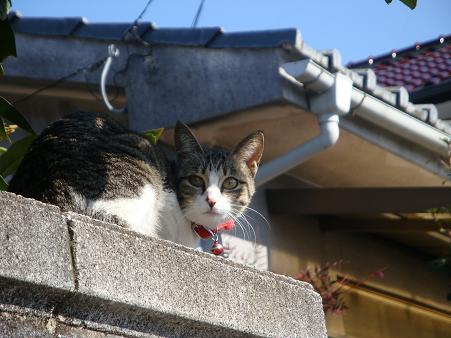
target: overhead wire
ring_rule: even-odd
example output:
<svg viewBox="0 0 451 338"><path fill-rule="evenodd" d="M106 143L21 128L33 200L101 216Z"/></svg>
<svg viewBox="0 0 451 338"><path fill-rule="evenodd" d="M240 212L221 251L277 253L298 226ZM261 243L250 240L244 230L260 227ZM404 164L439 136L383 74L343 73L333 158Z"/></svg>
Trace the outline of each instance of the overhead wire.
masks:
<svg viewBox="0 0 451 338"><path fill-rule="evenodd" d="M55 87L71 78L72 78L82 73L85 73L85 82L86 80L86 72L92 72L98 69L104 64L108 57L104 57L99 59L68 74L62 77L55 80L48 84L13 102L14 105L24 102L37 95L45 91ZM143 8L140 13L132 23L126 30L122 33L120 41L124 41L130 31L133 30L133 34L135 37L138 36L137 31L137 25L139 20L141 20L154 0L148 0L146 4ZM90 93L98 100L98 97L88 88ZM143 43L143 41L140 37L137 42ZM114 83L116 87L116 80L113 80ZM144 41L147 47L149 44ZM127 62L127 68L128 66L128 60Z"/></svg>
<svg viewBox="0 0 451 338"><path fill-rule="evenodd" d="M83 72L88 71L92 72L102 66L106 59L106 57L105 57L86 66L80 68L71 73L64 76L36 90L22 98L19 99L13 102L14 105L23 102L40 93L47 90L55 87L67 80L80 74Z"/></svg>
<svg viewBox="0 0 451 338"><path fill-rule="evenodd" d="M98 60L76 70L62 77L55 80L48 84L13 102L14 105L22 103L39 94L45 91L55 87L68 80L84 72L85 81L89 92L96 100L100 100L100 97L94 93L87 80L87 73L91 73L101 67L106 61L107 57L104 57ZM127 29L123 32L119 41L124 41L131 30L134 39L144 46L148 47L151 45L141 38L138 33L138 23L143 17L154 0L148 0L147 2L139 14ZM143 54L133 53L135 54L128 55L127 61L125 66L114 74L113 79L113 84L116 90L113 100L118 96L117 76L123 73L128 69L131 59L138 57L143 57L152 56L151 50L149 53ZM207 0L201 0L195 15L193 19L191 27L193 28L197 27L198 22L204 8L205 2Z"/></svg>
<svg viewBox="0 0 451 338"><path fill-rule="evenodd" d="M121 40L124 40L127 34L132 28L137 26L139 20L141 20L144 15L147 11L149 7L152 3L155 0L148 0L146 4L140 13L129 27L124 31L122 35Z"/></svg>
<svg viewBox="0 0 451 338"><path fill-rule="evenodd" d="M196 28L201 14L204 7L205 1L206 0L201 0L200 4L199 5L191 26L192 28Z"/></svg>

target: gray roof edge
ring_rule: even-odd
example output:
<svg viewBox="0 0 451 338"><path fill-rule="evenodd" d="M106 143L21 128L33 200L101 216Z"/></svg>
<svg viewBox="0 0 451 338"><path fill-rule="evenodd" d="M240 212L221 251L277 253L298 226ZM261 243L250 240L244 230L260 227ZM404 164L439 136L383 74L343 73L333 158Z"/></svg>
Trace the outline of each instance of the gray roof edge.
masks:
<svg viewBox="0 0 451 338"><path fill-rule="evenodd" d="M212 48L269 48L280 47L288 44L294 47L301 44L300 32L296 28L241 32L224 32L223 27L213 27L191 28L175 27L159 28L151 22L139 22L138 27L138 32L143 40L150 43L189 46L200 46ZM133 23L90 23L84 17L66 17L62 18L52 17L23 17L19 12L11 12L9 16L14 33L51 37L87 38L101 40L121 40L125 32Z"/></svg>

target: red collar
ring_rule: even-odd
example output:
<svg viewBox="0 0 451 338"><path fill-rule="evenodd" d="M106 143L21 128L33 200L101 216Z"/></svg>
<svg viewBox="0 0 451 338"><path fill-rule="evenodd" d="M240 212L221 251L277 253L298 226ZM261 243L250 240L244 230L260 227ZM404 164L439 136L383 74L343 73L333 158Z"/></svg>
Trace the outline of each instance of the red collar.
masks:
<svg viewBox="0 0 451 338"><path fill-rule="evenodd" d="M200 238L205 240L209 239L213 239L213 244L211 250L212 253L216 255L220 255L224 252L224 248L219 242L217 234L223 230L229 231L233 228L235 224L233 220L229 220L220 224L214 228L210 229L202 225L192 222L192 229Z"/></svg>

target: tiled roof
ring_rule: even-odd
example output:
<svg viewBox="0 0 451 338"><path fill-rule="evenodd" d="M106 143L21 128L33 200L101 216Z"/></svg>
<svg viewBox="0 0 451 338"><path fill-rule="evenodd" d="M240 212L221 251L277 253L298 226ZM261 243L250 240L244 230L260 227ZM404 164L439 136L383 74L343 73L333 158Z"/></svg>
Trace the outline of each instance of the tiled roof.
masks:
<svg viewBox="0 0 451 338"><path fill-rule="evenodd" d="M378 84L385 86L404 86L409 92L413 92L451 80L451 34L434 40L423 43L418 43L411 47L398 51L394 50L387 54L360 62L354 63L350 63L347 67L354 68L370 68L374 70L376 74Z"/></svg>
<svg viewBox="0 0 451 338"><path fill-rule="evenodd" d="M216 48L238 48L242 47L263 48L279 47L285 45L295 45L298 34L297 29L289 29L269 30L262 32L248 32L226 33L219 27L201 28L158 28L150 22L138 24L137 32L141 39L149 43L158 44L193 46L198 46ZM60 37L87 38L101 40L120 40L126 30L130 27L130 23L89 23L83 17L63 18L25 18L15 12L11 12L10 17L11 27L15 33Z"/></svg>
<svg viewBox="0 0 451 338"><path fill-rule="evenodd" d="M384 101L393 106L446 132L451 134L451 123L445 122L437 118L437 111L434 105L428 104L416 105L409 101L406 88L399 87L393 88L393 85L380 80L392 78L388 75L378 74L377 82L375 74L368 66L368 61L352 64L347 68L342 66L340 53L336 50L332 50L320 52L311 47L301 39L300 32L296 28L228 33L223 31L220 27L200 28L158 28L150 22L138 24L136 32L142 40L154 45L158 44L201 47L206 48L282 48L292 52L300 58L309 58L321 66L333 72L340 72L345 74L353 80L354 86ZM112 41L121 40L125 32L130 27L130 23L89 23L83 17L65 18L24 18L20 14L12 12L10 16L10 22L15 33L26 34L37 36L89 39ZM446 65L447 73L449 78L449 42L450 38L448 35L445 46L432 47L438 50L446 46L446 53L434 58L442 69ZM374 59L372 67L378 72L377 65L397 64L398 59L388 59L388 54ZM398 52L400 57L405 55L415 55L416 50L408 49ZM430 56L425 56L424 62L428 65ZM136 36L128 36L131 40L136 40ZM386 89L379 84L391 86ZM418 62L417 67L426 67ZM410 85L400 81L399 85ZM348 68L361 68L354 70ZM440 74L444 73L438 68ZM444 75L439 75L441 80Z"/></svg>

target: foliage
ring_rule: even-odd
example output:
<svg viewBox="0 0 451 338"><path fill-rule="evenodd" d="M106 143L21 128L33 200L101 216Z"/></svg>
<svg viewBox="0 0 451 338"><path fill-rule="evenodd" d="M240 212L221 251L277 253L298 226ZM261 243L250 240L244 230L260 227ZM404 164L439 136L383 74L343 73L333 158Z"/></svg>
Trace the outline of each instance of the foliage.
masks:
<svg viewBox="0 0 451 338"><path fill-rule="evenodd" d="M4 20L6 19L11 7L11 0L0 0L0 20Z"/></svg>
<svg viewBox="0 0 451 338"><path fill-rule="evenodd" d="M333 278L329 269L336 268L340 268L345 263L342 259L331 263L329 262L322 265L317 265L302 270L295 279L310 283L321 296L323 305L323 309L325 313L342 314L348 307L344 302L343 297L346 292L345 286L350 284L351 280L346 276L341 278L337 277ZM356 285L361 285L372 278L384 278L384 274L385 268L381 268L371 273L365 281L358 281Z"/></svg>
<svg viewBox="0 0 451 338"><path fill-rule="evenodd" d="M0 158L0 176L5 177L14 173L18 167L29 147L35 138L35 135L29 135L15 142L14 142Z"/></svg>
<svg viewBox="0 0 451 338"><path fill-rule="evenodd" d="M5 118L11 122L14 123L21 128L30 133L33 134L34 132L32 128L23 116L18 112L14 106L5 99L3 98L0 102L0 117Z"/></svg>
<svg viewBox="0 0 451 338"><path fill-rule="evenodd" d="M164 128L157 128L159 129L149 130L148 130L142 133L143 136L147 139L153 144L155 145L162 134L164 130Z"/></svg>
<svg viewBox="0 0 451 338"><path fill-rule="evenodd" d="M6 190L8 186L4 178L12 173L16 170L28 148L31 143L35 138L35 134L32 128L26 120L9 101L0 96L0 142L6 140L11 143L10 135L19 127L26 131L29 135L11 145L8 149L0 147L0 190ZM10 56L17 56L14 34L12 30L8 19L8 15L11 5L11 0L0 0L0 75L3 75L3 70L2 63L4 59ZM8 121L12 124L6 124L4 120Z"/></svg>
<svg viewBox="0 0 451 338"><path fill-rule="evenodd" d="M399 0L403 3L410 8L413 9L415 8L417 4L417 0ZM389 4L393 1L391 0L385 0L386 3Z"/></svg>
<svg viewBox="0 0 451 338"><path fill-rule="evenodd" d="M0 0L0 75L4 74L3 73L3 69L2 64L3 60L9 56L17 56L16 49L14 34L9 23L8 16L9 10L11 6L11 0Z"/></svg>

